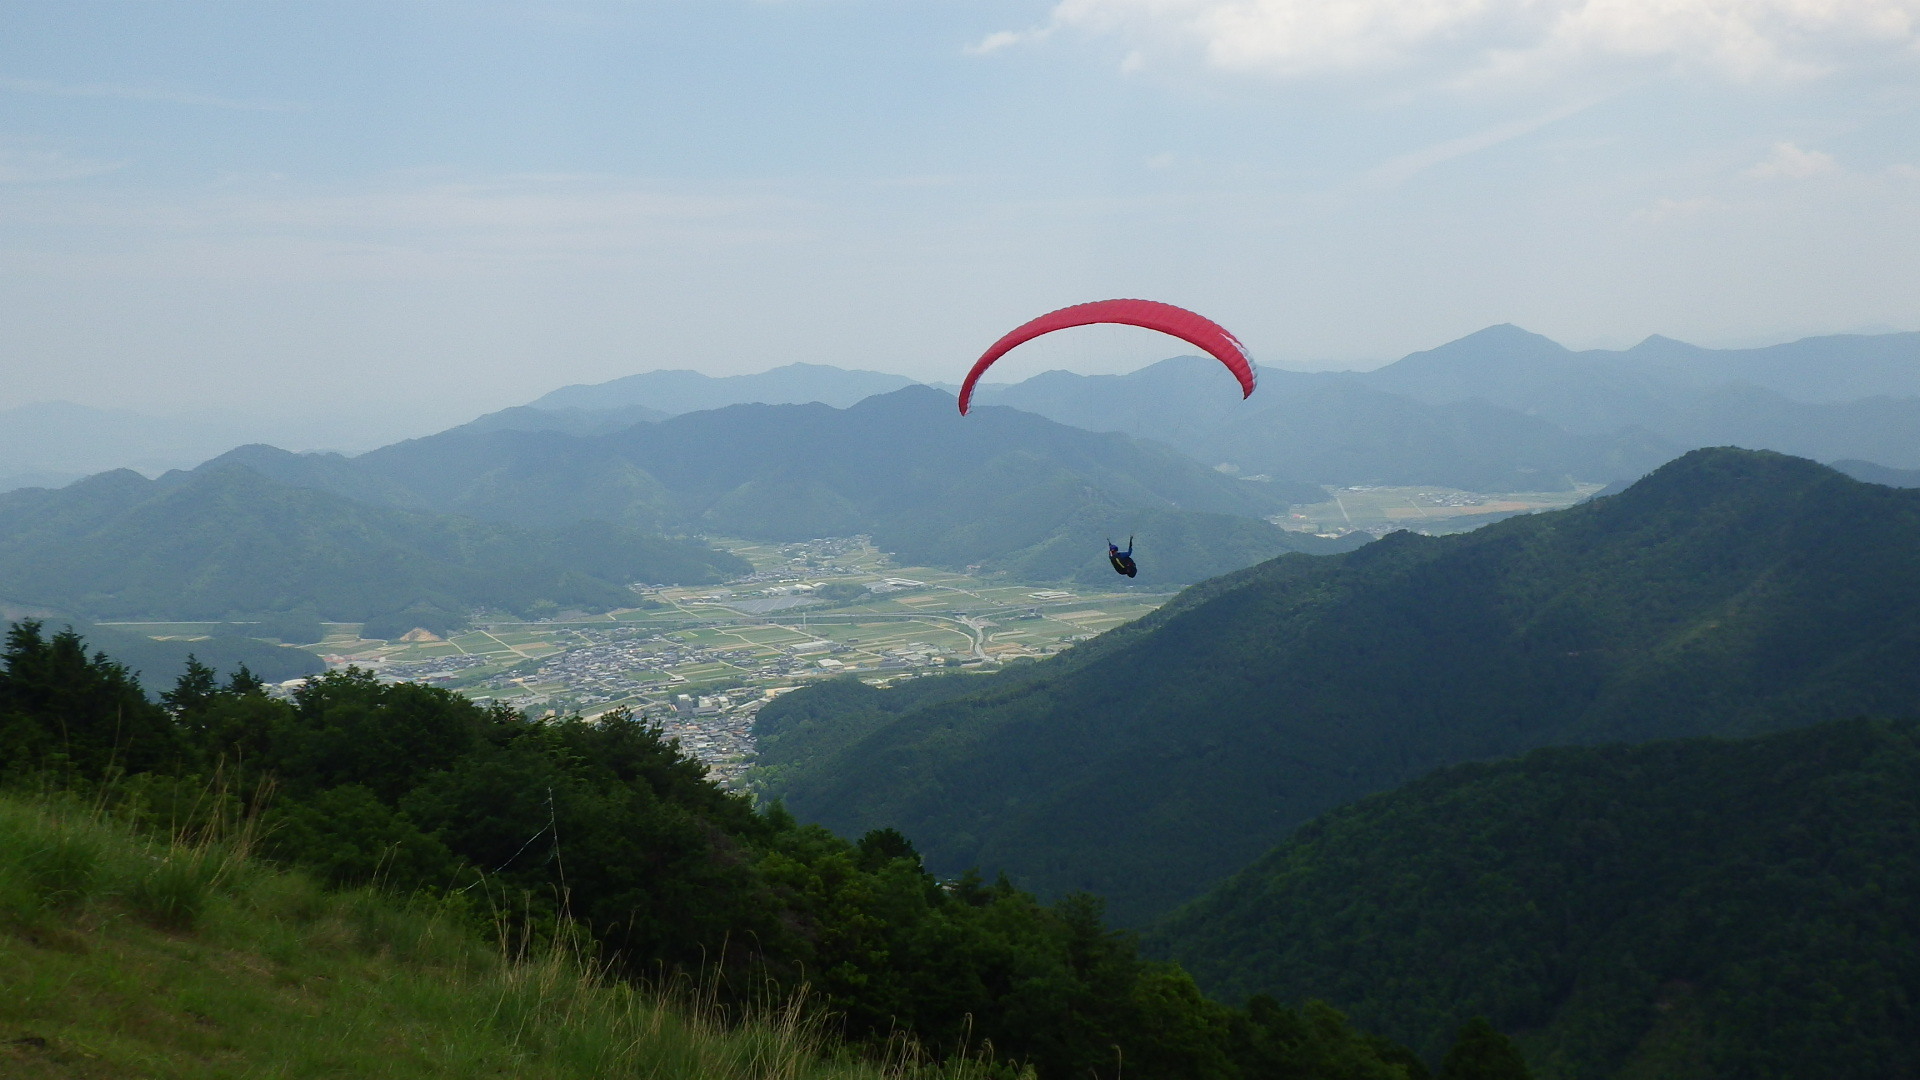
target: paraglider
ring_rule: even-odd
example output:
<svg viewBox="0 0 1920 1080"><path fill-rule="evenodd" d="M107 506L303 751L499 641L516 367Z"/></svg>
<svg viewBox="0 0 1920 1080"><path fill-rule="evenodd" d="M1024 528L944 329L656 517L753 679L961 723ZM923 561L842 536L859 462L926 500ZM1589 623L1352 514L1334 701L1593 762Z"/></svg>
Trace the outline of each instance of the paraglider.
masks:
<svg viewBox="0 0 1920 1080"><path fill-rule="evenodd" d="M967 414L975 384L994 362L1017 346L1042 335L1066 328L1106 323L1138 326L1177 337L1213 356L1229 369L1241 386L1245 398L1255 389L1256 373L1243 345L1230 333L1216 323L1196 313L1162 302L1133 299L1116 299L1074 305L1037 317L1002 336L977 360L965 378L958 399L960 414Z"/></svg>
<svg viewBox="0 0 1920 1080"><path fill-rule="evenodd" d="M1130 535L1127 549L1123 552L1109 538L1107 542L1109 550L1109 560L1116 573L1132 578L1137 575L1137 567L1132 557L1132 552L1134 541Z"/></svg>

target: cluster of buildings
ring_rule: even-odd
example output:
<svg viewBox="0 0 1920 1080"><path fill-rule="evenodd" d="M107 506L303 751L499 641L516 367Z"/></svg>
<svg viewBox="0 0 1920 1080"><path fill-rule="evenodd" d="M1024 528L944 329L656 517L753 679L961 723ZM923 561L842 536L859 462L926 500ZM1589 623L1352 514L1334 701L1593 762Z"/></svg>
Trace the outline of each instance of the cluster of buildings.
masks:
<svg viewBox="0 0 1920 1080"><path fill-rule="evenodd" d="M513 697L531 687L557 684L562 688L547 694L548 699L563 698L569 706L583 710L600 705L630 700L642 694L660 690L676 680L670 669L686 664L720 662L743 663L749 650L715 650L691 646L645 630L612 628L575 631L575 636L582 642L541 661L532 672L505 672L490 678L481 689L499 697Z"/></svg>
<svg viewBox="0 0 1920 1080"><path fill-rule="evenodd" d="M668 736L678 740L683 751L705 765L713 779L724 786L736 787L741 781L753 755L753 725L756 714L769 698L756 695L744 701L735 700L730 694L708 696L677 695L671 711L648 713Z"/></svg>

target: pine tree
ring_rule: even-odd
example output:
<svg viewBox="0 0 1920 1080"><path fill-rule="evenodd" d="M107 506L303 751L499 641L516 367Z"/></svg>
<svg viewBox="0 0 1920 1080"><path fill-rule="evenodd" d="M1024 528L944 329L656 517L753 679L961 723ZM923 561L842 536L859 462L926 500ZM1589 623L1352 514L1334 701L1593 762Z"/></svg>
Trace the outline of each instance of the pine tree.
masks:
<svg viewBox="0 0 1920 1080"><path fill-rule="evenodd" d="M160 693L161 703L178 718L198 711L206 706L217 692L216 673L213 668L200 662L194 654L190 653L187 658L185 670L178 678L174 689Z"/></svg>

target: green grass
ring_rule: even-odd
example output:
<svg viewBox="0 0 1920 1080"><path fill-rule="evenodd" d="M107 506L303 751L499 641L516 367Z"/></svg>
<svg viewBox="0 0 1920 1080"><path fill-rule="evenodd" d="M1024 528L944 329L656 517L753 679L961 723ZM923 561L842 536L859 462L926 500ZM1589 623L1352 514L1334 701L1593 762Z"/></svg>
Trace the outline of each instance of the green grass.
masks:
<svg viewBox="0 0 1920 1080"><path fill-rule="evenodd" d="M888 1066L826 1059L832 1041L792 1003L743 1024L724 1026L699 1002L674 1004L657 994L607 980L590 963L563 947L510 950L475 928L486 924L468 901L404 901L373 891L329 892L306 877L250 859L248 829L232 829L224 839L144 837L75 799L0 794L0 1075L25 1078L434 1077L487 1075L527 1078L643 1077L760 1080L881 1080L886 1077L959 1076L971 1069L930 1070L911 1064L907 1053Z"/></svg>

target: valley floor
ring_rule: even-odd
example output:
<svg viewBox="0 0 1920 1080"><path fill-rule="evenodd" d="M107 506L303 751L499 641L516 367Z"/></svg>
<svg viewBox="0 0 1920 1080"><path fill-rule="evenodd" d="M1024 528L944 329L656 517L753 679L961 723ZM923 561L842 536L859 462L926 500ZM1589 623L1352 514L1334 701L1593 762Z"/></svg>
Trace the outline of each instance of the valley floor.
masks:
<svg viewBox="0 0 1920 1080"><path fill-rule="evenodd" d="M813 680L851 674L877 685L951 668L989 670L1012 659L1045 657L1158 608L1171 594L1014 585L933 568L898 566L861 536L781 545L722 539L713 541L752 563L755 573L720 586L643 588L649 605L600 615L568 614L539 622L479 619L471 630L444 638L417 631L395 641L362 638L358 624L328 624L329 637L313 647L336 669L358 665L389 681L418 681L530 710L593 715L624 706L656 719L725 784L739 785L752 758L752 718L765 701ZM114 624L156 636L187 638L210 631L202 624Z"/></svg>

